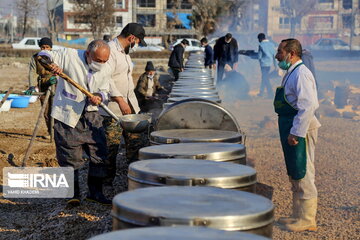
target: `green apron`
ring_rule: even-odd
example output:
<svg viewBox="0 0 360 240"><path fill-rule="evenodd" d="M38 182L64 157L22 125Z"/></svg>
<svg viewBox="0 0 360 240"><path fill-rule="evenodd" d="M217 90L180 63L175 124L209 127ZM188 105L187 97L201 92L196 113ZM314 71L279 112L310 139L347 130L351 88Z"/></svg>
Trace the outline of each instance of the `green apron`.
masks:
<svg viewBox="0 0 360 240"><path fill-rule="evenodd" d="M280 138L285 160L288 175L293 179L299 180L305 177L306 171L306 162L307 158L306 149L306 139L298 136L298 144L294 146L290 146L288 143L288 138L291 129L293 125L293 121L298 112L299 111L289 104L286 98L284 88L290 76L295 69L304 63L300 63L293 69L287 77L283 85L283 86L277 88L274 103L275 112L278 114L278 122Z"/></svg>

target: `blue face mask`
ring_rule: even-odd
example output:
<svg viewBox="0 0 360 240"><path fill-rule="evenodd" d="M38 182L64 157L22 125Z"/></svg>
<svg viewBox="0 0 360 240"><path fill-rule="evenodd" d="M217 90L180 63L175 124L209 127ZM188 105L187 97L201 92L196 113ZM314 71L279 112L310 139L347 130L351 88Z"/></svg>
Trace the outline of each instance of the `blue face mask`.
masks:
<svg viewBox="0 0 360 240"><path fill-rule="evenodd" d="M288 55L286 58L278 63L279 68L283 69L284 70L288 70L290 68L291 64L292 63L288 62L287 61Z"/></svg>

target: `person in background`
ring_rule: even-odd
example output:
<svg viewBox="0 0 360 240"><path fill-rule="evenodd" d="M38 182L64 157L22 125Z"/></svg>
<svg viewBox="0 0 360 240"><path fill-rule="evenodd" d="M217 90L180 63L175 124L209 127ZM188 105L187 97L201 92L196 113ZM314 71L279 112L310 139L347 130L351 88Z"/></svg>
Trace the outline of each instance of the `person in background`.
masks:
<svg viewBox="0 0 360 240"><path fill-rule="evenodd" d="M205 49L204 51L205 53L205 57L204 62L205 68L211 68L209 69L215 68L214 59L214 52L210 45L208 44L208 40L207 38L203 38L200 40L202 47L206 48Z"/></svg>
<svg viewBox="0 0 360 240"><path fill-rule="evenodd" d="M214 47L214 61L217 61L217 82L220 83L220 82L223 78L224 72L224 67L227 65L232 69L236 70L237 66L238 58L238 45L237 40L233 38L231 33L227 33L226 35L218 39Z"/></svg>
<svg viewBox="0 0 360 240"><path fill-rule="evenodd" d="M258 95L258 96L262 97L266 88L267 92L267 97L271 100L274 96L273 90L270 81L270 77L269 75L271 66L274 65L275 69L276 70L277 70L277 66L275 56L275 48L274 44L267 39L264 33L259 33L257 37L259 42L258 57L260 65L261 71L261 82L260 91Z"/></svg>
<svg viewBox="0 0 360 240"><path fill-rule="evenodd" d="M315 115L315 111L319 106L315 80L313 75L309 69L304 65L301 59L302 55L302 48L300 42L295 39L284 39L280 44L277 51L276 58L279 62L278 66L286 72L282 82L281 87L277 88L274 103L275 112L278 114L278 120L280 139L284 155L287 171L292 188L293 197L292 216L279 219L279 222L284 225L289 230L294 231L317 230L316 220L317 204L317 197L318 193L315 184L315 169L314 160L315 146L317 141L318 129L321 126Z"/></svg>
<svg viewBox="0 0 360 240"><path fill-rule="evenodd" d="M47 126L48 136L45 136L46 139L50 139L51 131L52 131L51 126L51 108L55 91L55 85L53 85L57 80L55 75L45 69L42 65L38 63L35 59L39 53L35 53L32 57L29 64L29 76L28 74L29 82L29 88L25 92L26 95L31 95L35 92L46 92L50 86L51 90L51 93L45 108L44 115L46 126ZM53 46L52 42L50 38L45 37L40 39L38 43L41 50L46 50L51 51ZM40 98L41 106L43 106L45 102L45 95L41 95Z"/></svg>
<svg viewBox="0 0 360 240"><path fill-rule="evenodd" d="M103 119L99 113L98 105L105 100L109 92L109 74L110 70L105 63L109 60L110 49L107 43L102 40L94 40L88 46L87 50L79 50L68 48L55 51L41 51L38 56L46 57L52 62L51 66L54 73L58 74L63 72L76 82L83 88L94 94L93 98L89 98L79 90L66 81L60 78L57 86L51 115L54 119L54 136L56 147L56 157L58 162L61 167L74 167L74 197L68 200L68 204L72 206L76 206L80 204L79 168L82 168L85 162L83 159L83 151L89 156L88 185L89 192L87 196L86 200L99 203L105 205L111 205L111 201L104 196L102 186L104 178L107 176L107 153L105 131L102 123Z"/></svg>
<svg viewBox="0 0 360 240"><path fill-rule="evenodd" d="M129 23L124 27L119 35L111 41L109 42L110 52L109 60L107 63L111 69L110 84L110 101L107 103L110 110L118 116L138 113L140 110L136 96L134 92L134 84L132 75L133 67L131 58L129 54L131 50L134 51L140 42L143 46L147 46L144 40L145 34L145 30L140 24L134 23ZM116 120L115 120L104 111L100 111L104 119L103 123L106 131L106 135L108 151L108 160L110 161L109 170L108 168L109 174L105 182L106 185L111 186L116 175L116 160L119 150L122 136L124 137L126 150L126 160L125 165L133 161L137 160L138 151L143 145L141 136L138 134L134 134L124 131L123 130Z"/></svg>
<svg viewBox="0 0 360 240"><path fill-rule="evenodd" d="M103 40L108 43L109 42L111 41L111 35L107 34L106 33L103 37Z"/></svg>
<svg viewBox="0 0 360 240"><path fill-rule="evenodd" d="M170 56L169 60L168 65L171 69L174 75L174 81L177 81L179 77L179 72L182 72L184 69L184 54L186 46L189 46L189 42L187 39L183 39L180 43L175 46Z"/></svg>
<svg viewBox="0 0 360 240"><path fill-rule="evenodd" d="M158 77L156 73L156 70L152 62L153 61L148 61L145 68L145 72L140 76L135 89L135 93L138 100L141 111L142 112L148 112L155 101L156 100L154 97L159 90L163 89L160 84L159 81Z"/></svg>

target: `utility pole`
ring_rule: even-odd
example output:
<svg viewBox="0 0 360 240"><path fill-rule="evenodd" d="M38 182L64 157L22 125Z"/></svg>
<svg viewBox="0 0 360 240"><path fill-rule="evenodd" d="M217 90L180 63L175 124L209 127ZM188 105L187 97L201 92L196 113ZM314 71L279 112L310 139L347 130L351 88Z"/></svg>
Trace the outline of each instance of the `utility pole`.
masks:
<svg viewBox="0 0 360 240"><path fill-rule="evenodd" d="M11 39L11 43L13 43L14 38L13 34L14 36L14 31L13 20L14 16L13 18L13 7L11 4L11 11L10 26L10 31Z"/></svg>

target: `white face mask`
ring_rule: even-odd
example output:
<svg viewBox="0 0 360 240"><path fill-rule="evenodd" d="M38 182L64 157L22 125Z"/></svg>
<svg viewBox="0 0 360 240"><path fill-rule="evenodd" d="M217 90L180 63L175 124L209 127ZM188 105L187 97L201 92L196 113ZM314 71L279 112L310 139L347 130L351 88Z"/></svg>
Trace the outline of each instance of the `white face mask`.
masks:
<svg viewBox="0 0 360 240"><path fill-rule="evenodd" d="M92 60L92 61L89 65L89 67L92 71L97 72L101 70L105 64L97 62Z"/></svg>
<svg viewBox="0 0 360 240"><path fill-rule="evenodd" d="M130 53L135 52L139 45L138 44L137 42L136 44L135 44L131 47L130 48Z"/></svg>
<svg viewBox="0 0 360 240"><path fill-rule="evenodd" d="M151 79L155 78L154 77L154 75L148 74L147 77Z"/></svg>

